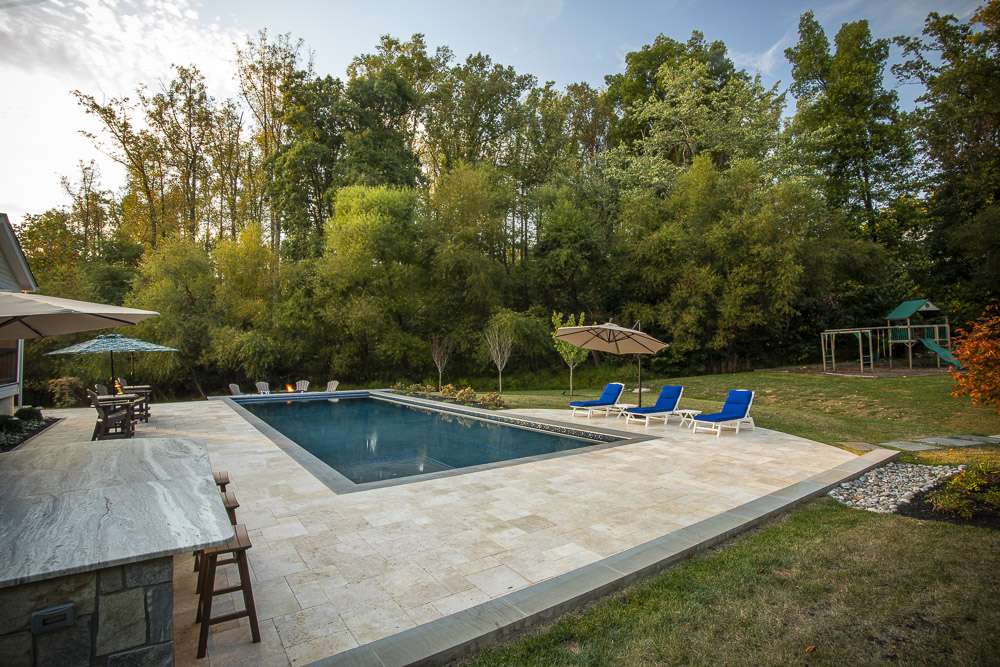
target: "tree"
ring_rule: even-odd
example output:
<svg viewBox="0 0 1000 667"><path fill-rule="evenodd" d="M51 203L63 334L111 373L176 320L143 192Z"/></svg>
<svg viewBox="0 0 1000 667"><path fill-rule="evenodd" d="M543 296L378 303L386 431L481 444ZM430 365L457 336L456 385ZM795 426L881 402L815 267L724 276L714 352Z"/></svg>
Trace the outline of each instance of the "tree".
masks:
<svg viewBox="0 0 1000 667"><path fill-rule="evenodd" d="M992 306L985 310L981 319L975 322L965 331L960 331L955 341L954 354L962 364L963 372L952 370L952 376L955 382L954 396L969 396L974 403L992 407L1000 414L1000 308Z"/></svg>
<svg viewBox="0 0 1000 667"><path fill-rule="evenodd" d="M965 24L953 16L931 13L926 20L922 38L897 38L907 60L893 69L903 81L920 83L924 88L914 115L916 134L927 160L922 187L926 190L927 224L925 245L929 248L931 264L921 272L920 281L951 301L949 310L962 319L972 319L988 302L1000 298L1000 233L1000 135L1000 2L992 0L979 8Z"/></svg>
<svg viewBox="0 0 1000 667"><path fill-rule="evenodd" d="M571 344L559 339L555 335L557 330L562 327L584 326L584 313L578 315L569 314L564 321L562 313L552 312L553 338L556 350L569 368L570 374L570 395L573 396L573 376L574 368L587 359L589 352L585 349Z"/></svg>
<svg viewBox="0 0 1000 667"><path fill-rule="evenodd" d="M493 316L488 322L483 334L491 359L498 371L498 393L502 393L502 375L510 356L514 339L514 327L509 312L501 311Z"/></svg>
<svg viewBox="0 0 1000 667"><path fill-rule="evenodd" d="M162 87L162 91L151 97L139 94L146 108L146 120L160 138L166 165L173 175L182 199L183 230L191 239L198 238L200 225L206 217L204 211L207 197L204 191L209 189L210 171L206 156L207 146L211 140L215 117L214 100L209 96L203 76L196 67L174 66L174 79Z"/></svg>
<svg viewBox="0 0 1000 667"><path fill-rule="evenodd" d="M899 194L909 191L909 173L913 157L907 125L898 107L898 95L884 85L890 40L873 38L867 20L844 23L835 37L835 51L831 54L827 37L812 12L806 12L800 18L798 43L784 52L791 64L793 81L790 90L796 96L797 106L791 129L801 160L821 173L825 181L826 197L831 207L847 211L858 229L874 238L880 211Z"/></svg>
<svg viewBox="0 0 1000 667"><path fill-rule="evenodd" d="M287 139L273 158L273 176L269 188L271 200L283 222L284 234L282 256L294 259L318 256L322 252L324 227L333 212L333 202L337 188L345 184L343 163L349 112L342 82L331 77L313 77L307 72L299 70L283 82L284 112L282 121L286 128Z"/></svg>
<svg viewBox="0 0 1000 667"><path fill-rule="evenodd" d="M286 82L292 78L299 69L302 40L294 42L287 33L271 39L265 29L257 34L255 39L248 37L243 46L237 49L237 74L241 95L246 105L251 111L257 123L256 141L262 158L260 164L262 171L257 175L265 184L258 190L262 199L271 192L271 161L281 146L285 130L283 121L284 101L282 91ZM279 212L272 206L268 211L270 222L270 241L273 253L278 254L281 241L281 220ZM304 69L311 74L311 62Z"/></svg>
<svg viewBox="0 0 1000 667"><path fill-rule="evenodd" d="M92 140L96 147L125 168L131 185L141 196L146 224L145 239L154 249L164 232L161 223L164 216L164 183L165 171L160 159L162 148L157 138L147 130L137 128L134 120L135 106L127 97L113 98L101 105L94 97L75 90L73 94L86 113L97 117L110 141L109 147L96 135L89 132L80 132Z"/></svg>
<svg viewBox="0 0 1000 667"><path fill-rule="evenodd" d="M439 377L438 382L438 391L440 391L442 386L442 378L444 370L447 365L453 346L453 340L448 336L434 335L431 339L431 355L438 372Z"/></svg>
<svg viewBox="0 0 1000 667"><path fill-rule="evenodd" d="M633 106L660 99L662 92L659 87L658 77L661 72L683 70L685 62L694 61L706 66L715 87L719 88L737 73L734 64L728 56L725 44L720 41L706 42L703 33L694 30L687 42L681 42L661 34L657 36L652 44L644 45L639 51L629 52L625 57L625 72L606 76L605 81L607 85L605 95L609 104L619 115L611 130L610 144L629 143L643 137L649 127L647 123L635 115Z"/></svg>
<svg viewBox="0 0 1000 667"><path fill-rule="evenodd" d="M335 214L327 224L325 251L318 269L317 306L337 344L328 350L330 366L365 377L378 377L379 372L403 373L425 367L427 325L425 321L429 307L425 287L428 277L424 261L426 237L422 219L418 214L419 193L409 188L350 186L338 190L335 202Z"/></svg>
<svg viewBox="0 0 1000 667"><path fill-rule="evenodd" d="M393 69L389 68L350 80L346 92L349 105L348 130L346 134L345 178L348 183L363 185L389 185L407 187L416 185L419 174L419 162L402 130L416 103L416 94L405 79Z"/></svg>
<svg viewBox="0 0 1000 667"><path fill-rule="evenodd" d="M176 354L168 355L151 370L157 377L166 380L177 379L178 371L186 371L197 394L204 398L205 393L200 380L200 370L207 366L209 345L215 320L214 293L214 268L210 257L204 248L189 238L172 238L165 241L144 257L135 283L126 305L158 311L160 316L141 322L136 328L137 336L149 338L178 349Z"/></svg>

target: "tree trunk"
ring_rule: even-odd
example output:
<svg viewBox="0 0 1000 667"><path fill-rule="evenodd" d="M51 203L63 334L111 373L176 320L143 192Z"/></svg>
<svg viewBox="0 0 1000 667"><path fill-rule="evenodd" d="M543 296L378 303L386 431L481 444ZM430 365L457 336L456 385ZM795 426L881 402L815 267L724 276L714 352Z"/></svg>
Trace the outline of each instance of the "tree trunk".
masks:
<svg viewBox="0 0 1000 667"><path fill-rule="evenodd" d="M498 393L502 395L502 371L498 371L498 375L499 379L498 384Z"/></svg>
<svg viewBox="0 0 1000 667"><path fill-rule="evenodd" d="M439 367L439 377L438 388L438 392L440 392L442 388L442 379L443 373L441 369Z"/></svg>
<svg viewBox="0 0 1000 667"><path fill-rule="evenodd" d="M207 398L199 381L196 373L193 367L189 367L189 371L195 388L202 399L207 399Z"/></svg>
<svg viewBox="0 0 1000 667"><path fill-rule="evenodd" d="M573 397L573 374L574 366L571 365L569 368L570 372L570 390L569 395Z"/></svg>

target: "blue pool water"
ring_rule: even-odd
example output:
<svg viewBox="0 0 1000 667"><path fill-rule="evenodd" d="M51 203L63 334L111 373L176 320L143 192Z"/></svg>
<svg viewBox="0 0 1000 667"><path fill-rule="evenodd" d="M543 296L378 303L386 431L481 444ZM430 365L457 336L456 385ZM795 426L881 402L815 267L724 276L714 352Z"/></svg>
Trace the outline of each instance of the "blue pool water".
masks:
<svg viewBox="0 0 1000 667"><path fill-rule="evenodd" d="M548 432L531 430L370 398L345 398L332 402L325 399L264 402L247 402L243 407L353 482L358 484L443 471L568 450L593 445L595 441Z"/></svg>

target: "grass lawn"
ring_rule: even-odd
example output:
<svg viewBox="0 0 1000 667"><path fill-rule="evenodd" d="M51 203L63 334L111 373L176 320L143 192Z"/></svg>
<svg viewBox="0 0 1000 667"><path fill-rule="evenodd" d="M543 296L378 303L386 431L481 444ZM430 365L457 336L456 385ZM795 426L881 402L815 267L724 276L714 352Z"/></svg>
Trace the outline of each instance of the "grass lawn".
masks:
<svg viewBox="0 0 1000 667"><path fill-rule="evenodd" d="M486 651L469 660L472 665L621 665L710 664L784 665L795 664L995 664L1000 652L1000 604L1000 531L870 513L841 507L830 499L820 499L761 528L600 601L584 611L568 615L542 631Z"/></svg>
<svg viewBox="0 0 1000 667"><path fill-rule="evenodd" d="M973 406L968 399L951 397L952 380L946 375L899 377L871 379L773 371L757 371L747 373L644 380L644 385L653 389L653 396L644 397L644 404L652 403L662 384L682 384L685 388L682 406L711 411L720 407L729 388L747 388L757 391L752 412L759 425L826 443L857 441L873 443L928 436L965 434L988 435L1000 434L1000 415L986 408ZM575 397L566 396L563 390L504 392L504 400L509 407L565 408L569 400L596 397L600 389L577 390ZM635 402L635 394L626 394L626 402Z"/></svg>

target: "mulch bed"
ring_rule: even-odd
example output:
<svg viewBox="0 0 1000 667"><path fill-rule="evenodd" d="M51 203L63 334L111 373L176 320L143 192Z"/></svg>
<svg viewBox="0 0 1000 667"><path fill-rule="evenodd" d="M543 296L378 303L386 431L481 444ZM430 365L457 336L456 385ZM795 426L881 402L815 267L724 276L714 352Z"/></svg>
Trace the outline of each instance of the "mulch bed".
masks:
<svg viewBox="0 0 1000 667"><path fill-rule="evenodd" d="M981 512L974 514L972 518L968 519L936 511L926 497L935 491L938 487L915 494L910 502L899 506L896 513L916 519L942 521L960 525L967 525L990 528L1000 530L1000 514Z"/></svg>
<svg viewBox="0 0 1000 667"><path fill-rule="evenodd" d="M60 418L54 418L48 417L39 422L28 422L29 427L15 437L8 435L0 440L0 452L7 452L15 449L34 436L40 433L61 420Z"/></svg>

